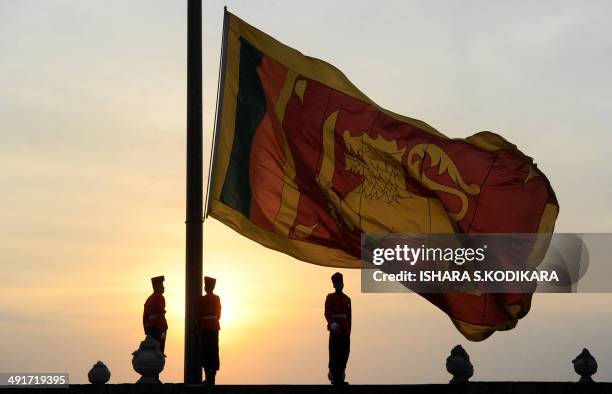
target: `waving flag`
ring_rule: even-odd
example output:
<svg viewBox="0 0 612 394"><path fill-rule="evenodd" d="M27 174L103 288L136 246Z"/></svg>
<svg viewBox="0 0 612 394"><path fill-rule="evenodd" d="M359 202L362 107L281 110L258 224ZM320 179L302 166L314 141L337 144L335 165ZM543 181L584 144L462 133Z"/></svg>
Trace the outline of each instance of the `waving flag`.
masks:
<svg viewBox="0 0 612 394"><path fill-rule="evenodd" d="M222 67L212 176L207 213L254 241L309 263L344 268L360 268L360 238L362 233L548 233L553 231L559 206L549 182L533 162L513 145L497 134L483 131L465 139L450 139L424 122L392 113L380 107L361 92L338 69L323 61L308 57L284 45L231 14L226 13ZM513 328L530 308L531 294L477 294L423 294L435 305L448 314L460 332L470 340L483 340L495 331Z"/></svg>

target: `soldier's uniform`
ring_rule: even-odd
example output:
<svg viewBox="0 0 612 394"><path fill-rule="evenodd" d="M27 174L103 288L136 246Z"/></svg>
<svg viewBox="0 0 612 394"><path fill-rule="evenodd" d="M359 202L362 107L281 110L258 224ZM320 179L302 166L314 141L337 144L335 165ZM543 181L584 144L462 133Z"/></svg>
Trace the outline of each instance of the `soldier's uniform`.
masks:
<svg viewBox="0 0 612 394"><path fill-rule="evenodd" d="M351 301L349 297L340 291L328 294L325 303L325 317L327 321L327 327L330 333L329 338L329 374L328 376L332 384L337 384L344 383L345 371L350 351L350 344L351 322L352 318L351 311ZM332 276L332 282L342 281L342 275L338 273Z"/></svg>
<svg viewBox="0 0 612 394"><path fill-rule="evenodd" d="M153 337L159 342L161 351L164 352L165 347L166 335L168 327L165 315L165 298L160 292L155 291L147 299L144 305L143 318L143 325L145 334ZM164 280L163 276L151 278L154 290L158 286L162 284Z"/></svg>
<svg viewBox="0 0 612 394"><path fill-rule="evenodd" d="M215 278L205 277L205 286L207 293L200 297L198 305L198 317L197 324L200 334L200 350L201 366L205 369L206 378L205 383L210 384L215 384L215 376L220 367L219 352L219 335L220 325L219 320L221 316L221 305L219 296L212 293L216 282Z"/></svg>

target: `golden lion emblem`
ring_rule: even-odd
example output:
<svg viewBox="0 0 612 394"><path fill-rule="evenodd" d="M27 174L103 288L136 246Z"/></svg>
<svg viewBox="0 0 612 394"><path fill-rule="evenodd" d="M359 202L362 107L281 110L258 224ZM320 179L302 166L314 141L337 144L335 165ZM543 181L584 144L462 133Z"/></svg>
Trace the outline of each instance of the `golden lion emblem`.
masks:
<svg viewBox="0 0 612 394"><path fill-rule="evenodd" d="M453 232L452 222L448 220L448 215L456 222L465 216L468 206L467 194L476 195L481 191L477 184L466 184L452 159L440 148L433 144L417 144L406 154L406 147L399 149L395 140L387 140L381 136L372 139L365 131L355 136L348 130L344 130L341 135L347 149L344 154L346 171L363 176L365 180L341 200L335 191L332 182L336 162L335 155L335 126L339 111L335 111L327 118L323 126L323 158L317 180L319 185L330 201L329 208L337 222L339 214L346 225L352 230L356 229L368 233L396 232L403 233ZM462 208L457 212L446 212L438 199L419 196L409 192L406 186L406 176L414 178L429 190L450 193L459 199ZM447 174L458 187L454 188L435 182L426 175L422 166L425 155L429 155L432 167L438 166L438 175ZM439 218L440 214L447 217Z"/></svg>

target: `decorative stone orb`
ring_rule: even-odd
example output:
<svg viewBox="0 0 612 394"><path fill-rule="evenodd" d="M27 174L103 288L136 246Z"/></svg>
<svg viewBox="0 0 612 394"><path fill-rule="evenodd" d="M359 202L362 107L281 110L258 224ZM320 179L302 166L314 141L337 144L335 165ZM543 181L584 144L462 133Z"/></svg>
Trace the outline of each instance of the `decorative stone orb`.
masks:
<svg viewBox="0 0 612 394"><path fill-rule="evenodd" d="M106 365L101 361L97 361L89 372L88 375L88 379L91 384L104 384L108 382L111 376L110 372Z"/></svg>
<svg viewBox="0 0 612 394"><path fill-rule="evenodd" d="M159 344L152 336L146 336L145 340L140 343L140 347L132 353L133 357L132 364L135 371L142 375L136 383L151 383L156 384L161 383L157 377L164 367L165 363L165 355L160 350Z"/></svg>
<svg viewBox="0 0 612 394"><path fill-rule="evenodd" d="M595 359L585 347L580 354L572 361L576 373L581 376L579 382L594 382L591 376L597 372L598 365Z"/></svg>
<svg viewBox="0 0 612 394"><path fill-rule="evenodd" d="M446 368L449 373L453 375L453 377L450 383L461 383L468 382L473 375L474 369L470 361L469 356L465 350L463 349L461 345L457 345L452 349L450 354L446 361Z"/></svg>

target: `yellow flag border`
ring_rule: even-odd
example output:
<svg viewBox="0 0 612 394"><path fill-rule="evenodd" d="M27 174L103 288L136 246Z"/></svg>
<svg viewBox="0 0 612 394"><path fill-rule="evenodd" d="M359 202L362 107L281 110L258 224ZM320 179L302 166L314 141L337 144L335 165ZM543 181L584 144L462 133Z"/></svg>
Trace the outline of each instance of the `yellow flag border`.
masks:
<svg viewBox="0 0 612 394"><path fill-rule="evenodd" d="M356 258L341 250L308 242L291 239L285 236L279 235L257 226L241 213L216 200L211 201L211 211L209 215L227 225L240 234L266 247L289 255L295 258L306 262L328 267L347 268L353 269L362 267L361 259Z"/></svg>

